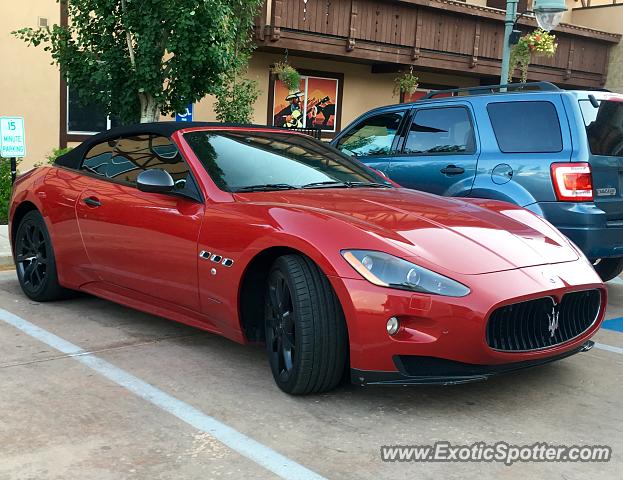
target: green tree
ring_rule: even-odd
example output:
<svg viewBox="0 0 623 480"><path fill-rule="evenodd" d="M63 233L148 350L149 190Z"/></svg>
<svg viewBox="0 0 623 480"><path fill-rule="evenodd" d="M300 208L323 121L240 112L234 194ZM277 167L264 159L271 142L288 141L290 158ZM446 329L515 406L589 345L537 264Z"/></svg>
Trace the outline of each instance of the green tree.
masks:
<svg viewBox="0 0 623 480"><path fill-rule="evenodd" d="M92 103L102 106L108 114L119 116L123 122L143 121L157 121L159 114L167 115L184 110L188 103L197 101L207 95L219 93L229 72L242 70L249 58L237 45L250 45L254 17L262 0L61 0L67 9L69 21L67 26L54 25L48 29L24 28L12 33L33 46L43 45L68 81L77 91L82 103Z"/></svg>
<svg viewBox="0 0 623 480"><path fill-rule="evenodd" d="M254 104L259 95L259 89L256 81L243 78L247 72L248 61L254 48L251 36L246 33L253 27L253 19L257 6L245 0L237 0L236 11L243 12L236 21L243 22L236 30L236 36L234 54L238 60L234 68L227 71L222 77L222 85L215 91L216 101L214 107L217 120L222 122L245 123L251 123L254 109Z"/></svg>
<svg viewBox="0 0 623 480"><path fill-rule="evenodd" d="M256 80L242 79L233 76L216 94L216 102L214 106L214 110L218 121L245 124L251 123L254 110L254 104L259 95L259 91Z"/></svg>

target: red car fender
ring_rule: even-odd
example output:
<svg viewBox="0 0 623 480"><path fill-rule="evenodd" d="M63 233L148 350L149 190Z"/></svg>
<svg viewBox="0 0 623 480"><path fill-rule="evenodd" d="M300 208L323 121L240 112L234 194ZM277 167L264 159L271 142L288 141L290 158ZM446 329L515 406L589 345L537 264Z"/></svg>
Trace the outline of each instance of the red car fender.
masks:
<svg viewBox="0 0 623 480"><path fill-rule="evenodd" d="M241 332L244 332L240 310L243 282L252 261L272 248L286 248L307 257L314 262L327 278L338 298L344 314L351 347L359 344L357 335L358 331L349 324L349 319L353 318L355 310L343 279L334 267L334 263L308 241L298 236L273 232L274 233L261 238L250 247L242 252L239 261L245 266L239 279L236 291L237 297L235 303L238 307L232 316L236 319L236 323ZM352 269L344 259L344 263L347 268ZM357 276L353 269L353 277Z"/></svg>
<svg viewBox="0 0 623 480"><path fill-rule="evenodd" d="M11 245L15 234L14 218L17 210L24 202L28 202L34 205L42 215L49 231L51 231L52 225L50 221L47 208L42 201L45 197L45 192L36 189L42 185L44 180L48 173L49 167L39 167L19 176L13 186L13 190L8 217L9 233L9 237L11 240Z"/></svg>

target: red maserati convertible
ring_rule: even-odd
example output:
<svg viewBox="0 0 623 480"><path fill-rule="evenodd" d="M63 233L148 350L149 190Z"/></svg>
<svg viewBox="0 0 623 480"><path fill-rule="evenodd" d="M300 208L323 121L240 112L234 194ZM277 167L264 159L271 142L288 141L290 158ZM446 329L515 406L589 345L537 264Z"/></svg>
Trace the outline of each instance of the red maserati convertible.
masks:
<svg viewBox="0 0 623 480"><path fill-rule="evenodd" d="M302 394L331 390L348 374L355 384L460 383L560 359L591 347L590 337L597 331L604 316L607 291L585 256L552 226L523 208L490 200L445 198L401 188L366 166L305 135L267 127L241 127L199 123L160 123L119 128L94 136L50 166L28 172L16 181L10 209L10 229L18 278L25 295L37 301L52 301L78 290L222 335L240 343L263 342L276 384L287 393Z"/></svg>

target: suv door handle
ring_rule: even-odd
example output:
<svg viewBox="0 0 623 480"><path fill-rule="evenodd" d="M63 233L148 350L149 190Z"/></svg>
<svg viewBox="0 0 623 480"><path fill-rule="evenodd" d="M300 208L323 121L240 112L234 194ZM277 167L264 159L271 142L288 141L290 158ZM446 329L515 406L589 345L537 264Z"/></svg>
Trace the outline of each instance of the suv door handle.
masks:
<svg viewBox="0 0 623 480"><path fill-rule="evenodd" d="M93 197L88 197L83 200L83 201L85 204L91 207L97 207L101 206L101 203L97 198Z"/></svg>
<svg viewBox="0 0 623 480"><path fill-rule="evenodd" d="M449 165L444 168L441 169L440 172L447 175L457 175L465 173L465 169L461 167L458 167L454 165Z"/></svg>

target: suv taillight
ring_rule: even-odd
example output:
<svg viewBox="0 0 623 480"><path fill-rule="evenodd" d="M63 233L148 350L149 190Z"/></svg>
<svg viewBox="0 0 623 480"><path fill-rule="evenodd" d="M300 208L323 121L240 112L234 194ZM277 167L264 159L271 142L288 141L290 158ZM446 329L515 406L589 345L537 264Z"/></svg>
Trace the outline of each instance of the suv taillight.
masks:
<svg viewBox="0 0 623 480"><path fill-rule="evenodd" d="M553 163L551 166L551 174L554 187L558 200L563 201L593 201L593 193L591 169L589 163Z"/></svg>

